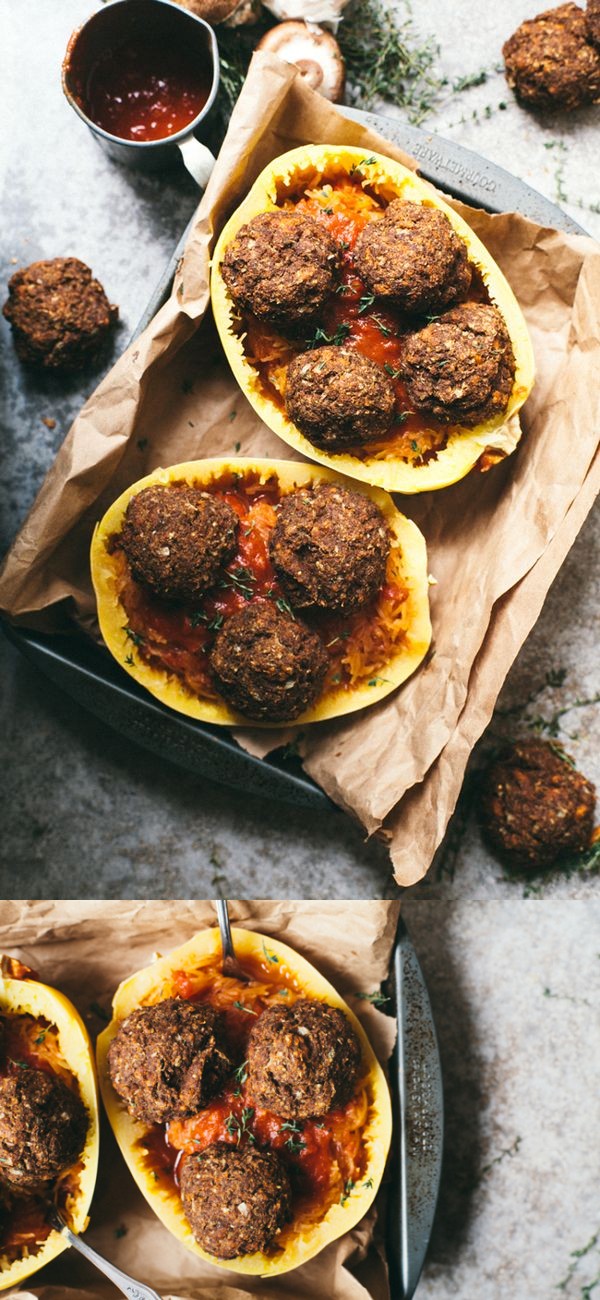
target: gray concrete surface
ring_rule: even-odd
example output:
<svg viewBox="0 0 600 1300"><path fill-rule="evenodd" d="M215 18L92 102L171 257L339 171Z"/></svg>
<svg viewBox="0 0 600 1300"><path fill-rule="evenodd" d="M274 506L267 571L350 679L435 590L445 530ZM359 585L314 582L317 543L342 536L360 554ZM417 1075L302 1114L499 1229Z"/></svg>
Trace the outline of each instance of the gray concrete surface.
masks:
<svg viewBox="0 0 600 1300"><path fill-rule="evenodd" d="M444 1077L446 1116L445 1154L438 1214L417 1300L553 1300L589 1300L600 1285L600 1223L598 1199L597 1157L600 1120L596 1084L600 1045L598 1014L600 986L599 902L502 902L485 903L407 902L403 912L426 976L439 1037Z"/></svg>
<svg viewBox="0 0 600 1300"><path fill-rule="evenodd" d="M394 892L383 847L363 844L359 832L334 811L317 816L248 800L168 767L88 716L38 676L1 640L2 673L3 829L0 862L4 892L43 896L169 896L208 894L220 888L234 895L364 897ZM7 0L0 15L0 44L9 60L1 88L6 160L2 285L16 267L41 257L72 254L89 263L122 313L113 353L121 350L195 205L194 185L182 170L160 180L125 171L109 161L61 97L58 70L69 33L93 8L91 0ZM503 40L522 18L537 12L534 0L505 0L503 6L464 0L451 5L422 0L417 10L420 29L436 33L441 48L435 69L449 80L427 125L496 160L566 207L591 233L600 234L600 194L590 188L600 109L537 121L518 107L495 66ZM512 709L539 691L535 710L550 719L559 707L597 694L598 523L589 520L552 590L540 620L509 677L501 704ZM1 322L5 403L0 484L1 550L9 543L24 517L70 423L101 372L72 380L26 375L15 359L7 326ZM506 881L469 820L417 892L424 897L517 897L530 891L522 882ZM599 706L587 705L561 717L560 737L586 772L600 784ZM588 896L597 891L597 876L554 877L535 888L549 897ZM487 71L485 82L464 91L452 90L454 79ZM565 674L561 688L544 688L547 673L561 668Z"/></svg>

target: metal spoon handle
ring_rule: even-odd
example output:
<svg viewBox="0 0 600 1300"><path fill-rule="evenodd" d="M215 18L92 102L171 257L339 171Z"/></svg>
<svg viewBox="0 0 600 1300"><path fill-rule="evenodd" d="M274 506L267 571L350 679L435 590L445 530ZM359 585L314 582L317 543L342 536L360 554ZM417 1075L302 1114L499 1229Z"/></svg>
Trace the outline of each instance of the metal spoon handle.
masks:
<svg viewBox="0 0 600 1300"><path fill-rule="evenodd" d="M113 1264L108 1261L78 1237L57 1217L50 1215L53 1225L66 1239L70 1246L78 1251L86 1258L116 1286L130 1300L161 1300L157 1293L149 1287L136 1281Z"/></svg>
<svg viewBox="0 0 600 1300"><path fill-rule="evenodd" d="M227 958L236 960L231 931L227 900L221 899L215 900L215 904L221 936L223 959Z"/></svg>

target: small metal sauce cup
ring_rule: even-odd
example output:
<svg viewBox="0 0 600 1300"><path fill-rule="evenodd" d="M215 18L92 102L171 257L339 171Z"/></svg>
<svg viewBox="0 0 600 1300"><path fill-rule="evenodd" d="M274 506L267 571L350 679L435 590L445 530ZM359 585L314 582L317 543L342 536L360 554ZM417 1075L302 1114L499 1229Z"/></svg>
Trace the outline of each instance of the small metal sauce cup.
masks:
<svg viewBox="0 0 600 1300"><path fill-rule="evenodd" d="M206 186L215 162L211 151L195 137L194 133L213 105L218 89L220 72L218 48L214 31L206 21L169 0L113 0L95 13L71 35L62 67L62 89L69 103L111 157L126 165L149 171L159 171L171 166L179 151L186 167L201 188ZM143 36L150 9L169 11L169 25L184 47L197 46L199 56L212 71L212 80L207 100L195 118L178 132L163 139L147 141L128 140L112 134L96 124L86 111L86 79L94 60L128 35L133 37L137 28Z"/></svg>

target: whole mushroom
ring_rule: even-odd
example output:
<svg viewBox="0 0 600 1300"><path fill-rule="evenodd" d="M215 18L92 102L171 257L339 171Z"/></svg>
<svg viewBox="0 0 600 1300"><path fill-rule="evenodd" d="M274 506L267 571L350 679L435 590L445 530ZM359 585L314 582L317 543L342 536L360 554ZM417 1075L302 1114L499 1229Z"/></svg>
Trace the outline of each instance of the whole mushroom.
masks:
<svg viewBox="0 0 600 1300"><path fill-rule="evenodd" d="M258 43L257 49L274 53L285 61L298 67L308 85L329 100L336 103L342 101L345 87L345 64L339 45L332 34L313 23L301 21L285 21L268 30Z"/></svg>
<svg viewBox="0 0 600 1300"><path fill-rule="evenodd" d="M179 4L197 16L202 18L213 26L221 24L232 27L255 23L260 15L261 9L260 0L178 0Z"/></svg>

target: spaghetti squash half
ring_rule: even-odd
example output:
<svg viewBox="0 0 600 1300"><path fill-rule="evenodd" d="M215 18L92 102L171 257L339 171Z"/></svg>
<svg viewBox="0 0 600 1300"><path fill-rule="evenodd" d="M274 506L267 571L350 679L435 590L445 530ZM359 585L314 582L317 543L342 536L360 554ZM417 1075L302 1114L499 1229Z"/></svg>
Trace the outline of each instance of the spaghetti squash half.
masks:
<svg viewBox="0 0 600 1300"><path fill-rule="evenodd" d="M129 487L111 506L95 530L91 550L91 568L101 631L108 649L130 675L164 704L190 717L216 724L283 726L281 719L241 714L220 695L211 670L211 651L219 634L233 616L250 608L275 607L296 620L295 626L318 638L318 651L325 667L319 694L312 705L292 717L300 725L345 714L375 703L401 684L421 663L431 640L425 541L417 526L400 513L387 493L367 486L348 483L327 469L293 462L243 458L187 462L156 471ZM297 491L332 483L375 505L389 541L384 580L370 603L346 614L319 609L291 609L269 557L269 537L275 525L279 506ZM158 599L134 578L121 541L129 505L145 489L157 487L177 489L197 488L231 507L239 520L235 555L222 567L205 597L193 604Z"/></svg>
<svg viewBox="0 0 600 1300"><path fill-rule="evenodd" d="M85 1231L96 1178L99 1151L98 1102L93 1051L86 1029L77 1011L68 999L54 988L39 982L27 968L9 958L3 959L0 977L0 1021L3 1029L4 1045L0 1055L0 1074L19 1074L30 1067L56 1077L77 1093L86 1111L88 1124L84 1147L76 1163L59 1175L51 1189L64 1219L76 1234ZM45 1220L43 1197L21 1191L17 1194L7 1189L4 1215L0 1215L0 1291L18 1285L64 1251L69 1244L59 1232L50 1229Z"/></svg>
<svg viewBox="0 0 600 1300"><path fill-rule="evenodd" d="M278 940L239 928L232 930L237 957L252 979L248 984L222 974L220 931L210 928L123 982L114 996L112 1021L98 1038L97 1059L102 1096L114 1134L137 1185L160 1220L191 1252L219 1266L242 1273L276 1276L308 1261L328 1244L355 1226L370 1208L381 1183L391 1139L392 1124L390 1096L385 1077L360 1023L338 993L306 960ZM229 1084L192 1118L173 1120L169 1125L149 1124L133 1118L111 1084L107 1054L121 1024L131 1012L173 997L207 1002L223 1013L237 1069ZM301 1124L290 1124L253 1104L248 1088L244 1057L250 1028L265 1009L276 1004L292 1005L299 997L315 999L342 1010L359 1040L362 1060L354 1095L345 1107ZM274 1150L287 1166L292 1185L292 1219L266 1251L222 1260L206 1253L198 1244L184 1213L178 1189L182 1161L217 1141L236 1146L257 1142L257 1150Z"/></svg>
<svg viewBox="0 0 600 1300"><path fill-rule="evenodd" d="M390 158L352 147L319 145L299 147L275 159L262 173L224 227L212 256L211 292L214 315L224 351L240 387L262 420L296 451L342 473L398 493L413 493L443 488L465 476L477 463L483 470L513 451L522 435L517 414L531 390L534 377L533 352L525 320L508 282L474 231L425 181ZM471 285L461 293L448 334L439 333L444 307L410 313L368 288L356 259L356 242L372 222L380 222L390 204L398 198L414 206L446 216L453 246L466 251ZM269 321L268 273L254 314L244 300L244 278L251 279L254 238L245 235L235 273L241 290L236 303L222 273L225 258L244 226L261 215L281 211L310 217L313 245L318 249L319 226L336 248L337 279L309 326L301 317L311 292L319 289L318 276L301 298L296 329L287 331ZM497 323L511 364L489 379L482 417L460 417L418 404L403 369L409 354L409 342L428 325L435 325L430 345L433 385L439 393L443 367L455 365L456 313L476 318L482 307ZM299 357L306 357L305 401L314 409L314 394L323 366L335 367L336 353L347 369L358 352L360 365L355 382L359 393L371 385L370 408L377 407L377 371L381 397L379 419L385 430L367 435L363 415L364 439L352 437L333 450L315 437L320 415L327 412L329 395L338 394L348 419L348 376L338 375L303 433L290 414L291 405L297 422ZM465 319L465 379L469 384L481 358L478 322ZM310 253L305 248L299 283L310 276ZM437 255L437 233L429 236L432 266ZM262 237L267 272L269 231ZM315 374L311 357L313 348L320 363ZM427 261L420 274L428 279Z"/></svg>

